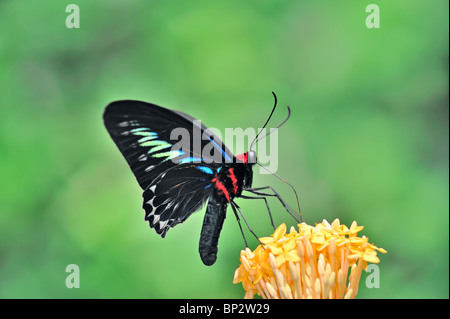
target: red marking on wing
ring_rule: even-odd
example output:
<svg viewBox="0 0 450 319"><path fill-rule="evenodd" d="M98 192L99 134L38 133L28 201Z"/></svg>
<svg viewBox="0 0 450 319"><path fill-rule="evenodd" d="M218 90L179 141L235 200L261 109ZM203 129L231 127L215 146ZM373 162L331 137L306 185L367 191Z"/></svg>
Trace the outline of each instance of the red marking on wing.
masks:
<svg viewBox="0 0 450 319"><path fill-rule="evenodd" d="M228 172L229 172L229 176L231 179L233 186L234 190L234 194L236 194L238 189L238 182L236 177L234 173L234 168L230 168Z"/></svg>
<svg viewBox="0 0 450 319"><path fill-rule="evenodd" d="M211 181L214 182L215 182L215 186L220 192L224 194L228 202L230 202L230 198L229 193L225 186L216 178L215 178Z"/></svg>

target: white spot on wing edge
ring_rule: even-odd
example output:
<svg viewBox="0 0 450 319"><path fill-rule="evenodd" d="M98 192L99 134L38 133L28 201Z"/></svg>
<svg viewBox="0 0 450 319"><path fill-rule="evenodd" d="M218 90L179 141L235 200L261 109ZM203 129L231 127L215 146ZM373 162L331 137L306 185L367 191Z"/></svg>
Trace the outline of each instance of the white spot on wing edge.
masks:
<svg viewBox="0 0 450 319"><path fill-rule="evenodd" d="M141 154L138 158L139 161L146 161L147 160L147 156L145 154Z"/></svg>

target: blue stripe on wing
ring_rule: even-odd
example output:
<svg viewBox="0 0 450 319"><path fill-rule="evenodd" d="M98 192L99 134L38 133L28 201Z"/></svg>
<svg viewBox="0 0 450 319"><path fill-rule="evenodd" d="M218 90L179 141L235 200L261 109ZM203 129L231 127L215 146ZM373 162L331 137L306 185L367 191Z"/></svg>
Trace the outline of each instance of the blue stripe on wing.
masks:
<svg viewBox="0 0 450 319"><path fill-rule="evenodd" d="M212 174L214 174L213 170L209 167L205 166L196 166L197 169L202 171L208 174L214 175Z"/></svg>
<svg viewBox="0 0 450 319"><path fill-rule="evenodd" d="M233 160L230 157L210 136L209 139L214 145L218 149L222 152L222 154L227 162L231 162Z"/></svg>
<svg viewBox="0 0 450 319"><path fill-rule="evenodd" d="M202 158L188 157L181 159L179 161L180 164L188 163L192 163L197 162L199 163L202 162Z"/></svg>

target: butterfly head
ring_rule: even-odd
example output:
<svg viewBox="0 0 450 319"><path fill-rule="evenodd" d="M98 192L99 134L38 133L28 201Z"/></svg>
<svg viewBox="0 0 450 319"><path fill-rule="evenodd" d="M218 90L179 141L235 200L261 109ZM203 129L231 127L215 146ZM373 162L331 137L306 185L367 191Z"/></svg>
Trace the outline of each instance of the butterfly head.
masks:
<svg viewBox="0 0 450 319"><path fill-rule="evenodd" d="M255 164L257 161L257 156L255 151L251 150L247 152L246 153L237 155L237 159L245 164Z"/></svg>

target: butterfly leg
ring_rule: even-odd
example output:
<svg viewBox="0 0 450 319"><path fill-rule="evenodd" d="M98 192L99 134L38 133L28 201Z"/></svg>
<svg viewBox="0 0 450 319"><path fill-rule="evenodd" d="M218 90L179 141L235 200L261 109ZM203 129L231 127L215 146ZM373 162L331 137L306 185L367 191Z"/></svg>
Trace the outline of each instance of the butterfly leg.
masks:
<svg viewBox="0 0 450 319"><path fill-rule="evenodd" d="M256 237L258 241L262 246L262 244L258 237L253 231L246 220L242 212L240 207L233 201L230 201L232 208L233 206L233 211L236 211L234 210L236 207L244 221L247 226L247 227L252 234ZM241 230L242 232L242 227ZM236 212L235 213L236 215ZM248 245L247 246L248 248Z"/></svg>
<svg viewBox="0 0 450 319"><path fill-rule="evenodd" d="M245 190L250 192L256 195L265 196L270 196L277 197L280 202L286 210L296 221L300 223L302 221L298 219L297 218L280 195L279 194L272 186L266 186L264 187L253 188L245 189ZM269 189L274 193L269 193L261 192L259 191L265 190L269 190Z"/></svg>
<svg viewBox="0 0 450 319"><path fill-rule="evenodd" d="M231 206L236 218L242 235L245 243L246 247L249 247L244 234L240 221L240 219L236 210L236 209L233 204L235 202L231 202Z"/></svg>
<svg viewBox="0 0 450 319"><path fill-rule="evenodd" d="M263 199L265 202L269 215L272 227L275 229L276 229L274 223L270 208L267 200L265 196L256 197L250 196L242 195L239 197L246 199Z"/></svg>

